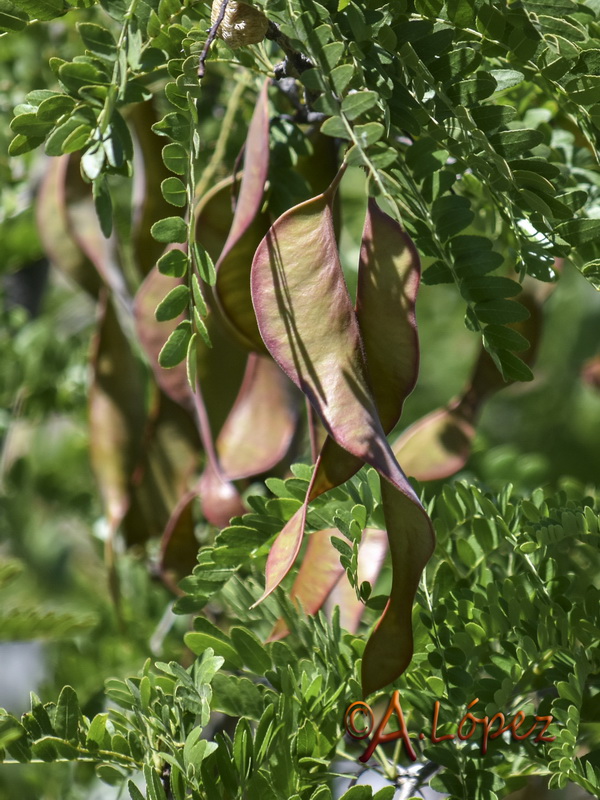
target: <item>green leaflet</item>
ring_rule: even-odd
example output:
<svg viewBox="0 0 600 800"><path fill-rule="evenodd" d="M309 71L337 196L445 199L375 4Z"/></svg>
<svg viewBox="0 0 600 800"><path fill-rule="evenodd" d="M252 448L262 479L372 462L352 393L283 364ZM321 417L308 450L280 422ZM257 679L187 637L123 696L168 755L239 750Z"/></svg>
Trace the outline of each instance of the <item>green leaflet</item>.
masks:
<svg viewBox="0 0 600 800"><path fill-rule="evenodd" d="M163 274L155 267L145 279L136 295L134 303L134 315L137 335L149 361L157 382L164 392L173 400L188 410L194 409L185 371L185 367L182 363L170 369L165 369L159 365L158 357L167 339L184 317L180 311L169 323L157 322L154 309L173 287L173 278ZM173 248L168 250L161 259L162 264L182 264L185 269L187 263L187 255L182 249ZM186 288L183 284L179 284L182 290Z"/></svg>
<svg viewBox="0 0 600 800"><path fill-rule="evenodd" d="M70 742L76 743L78 738L78 731L81 715L77 696L73 688L67 685L62 689L57 703L55 720L54 724L57 736Z"/></svg>
<svg viewBox="0 0 600 800"><path fill-rule="evenodd" d="M86 48L95 54L112 59L116 58L116 42L111 33L100 25L93 23L83 22L77 24L77 29Z"/></svg>
<svg viewBox="0 0 600 800"><path fill-rule="evenodd" d="M192 327L189 320L182 320L170 334L158 356L158 361L161 367L168 369L173 368L180 364L186 358L189 342L192 335Z"/></svg>
<svg viewBox="0 0 600 800"><path fill-rule="evenodd" d="M25 11L33 17L42 20L51 20L63 14L68 10L65 6L64 0L19 0L19 5L22 11Z"/></svg>
<svg viewBox="0 0 600 800"><path fill-rule="evenodd" d="M161 219L154 224L151 229L151 234L154 239L161 243L185 243L187 240L187 226L185 222L181 217L172 216Z"/></svg>
<svg viewBox="0 0 600 800"><path fill-rule="evenodd" d="M186 284L179 284L171 289L168 293L161 301L156 308L155 317L158 322L163 322L175 319L181 315L187 308L190 297L189 289Z"/></svg>
<svg viewBox="0 0 600 800"><path fill-rule="evenodd" d="M163 161L161 154L169 148L177 148L181 146L174 143L162 147L162 138L153 131L151 126L158 119L155 100L150 100L146 102L133 104L129 115L143 162L143 195L139 199L140 213L133 230L134 250L137 266L141 275L147 275L164 251L164 246L150 235L150 231L154 223L172 214L174 210L170 203L173 198L161 192L162 182L170 180L171 159Z"/></svg>
<svg viewBox="0 0 600 800"><path fill-rule="evenodd" d="M0 30L5 31L19 31L26 27L29 20L29 15L11 2L5 0L0 5Z"/></svg>
<svg viewBox="0 0 600 800"><path fill-rule="evenodd" d="M412 651L410 622L412 596L407 608L395 608L393 602L406 604L432 551L434 539L430 521L391 452L371 390L365 360L365 346L340 268L331 207L343 169L326 192L289 210L275 222L257 250L252 267L252 296L261 336L276 361L307 396L335 443L353 457L341 470L333 460L332 469L349 478L363 461L373 466L393 488L386 491L391 509L407 522L399 529L393 512L388 518L388 535L397 540L392 547L394 574L393 600L381 619L380 629L400 632L403 643L400 659L395 641L388 636L374 631L363 670L363 690L365 695L385 685L406 668ZM322 471L317 467L304 505L292 518L273 545L267 563L265 597L279 584L293 563L302 537L308 501L332 486L316 478ZM367 261L360 260L363 267L377 261L373 254L385 253L385 247L371 231L384 220L371 203L363 241ZM391 252L405 252L407 239L398 226L386 218L385 223L398 239ZM410 375L405 384L411 387L416 363L413 356ZM371 382L377 386L378 367L374 364ZM409 258L399 262L415 265L415 254L412 250Z"/></svg>

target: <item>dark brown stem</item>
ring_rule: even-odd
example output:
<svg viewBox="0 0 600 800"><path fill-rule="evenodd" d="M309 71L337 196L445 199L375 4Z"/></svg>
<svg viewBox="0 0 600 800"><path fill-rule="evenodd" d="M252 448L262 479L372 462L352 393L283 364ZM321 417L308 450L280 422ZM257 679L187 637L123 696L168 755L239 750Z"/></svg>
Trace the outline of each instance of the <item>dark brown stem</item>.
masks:
<svg viewBox="0 0 600 800"><path fill-rule="evenodd" d="M168 800L173 800L173 795L171 787L171 782L170 778L171 774L171 770L170 765L166 764L163 766L161 778L164 790Z"/></svg>
<svg viewBox="0 0 600 800"><path fill-rule="evenodd" d="M205 64L209 50L216 37L219 28L224 18L228 6L229 0L222 0L218 15L216 20L209 30L207 40L204 46L199 59L198 76L201 80L204 76L205 72Z"/></svg>
<svg viewBox="0 0 600 800"><path fill-rule="evenodd" d="M277 25L270 20L268 28L265 38L275 41L287 55L284 64L280 67L275 69L281 74L276 74L276 78L289 77L298 78L302 72L314 66L311 60L292 46L291 42L287 36L283 34Z"/></svg>

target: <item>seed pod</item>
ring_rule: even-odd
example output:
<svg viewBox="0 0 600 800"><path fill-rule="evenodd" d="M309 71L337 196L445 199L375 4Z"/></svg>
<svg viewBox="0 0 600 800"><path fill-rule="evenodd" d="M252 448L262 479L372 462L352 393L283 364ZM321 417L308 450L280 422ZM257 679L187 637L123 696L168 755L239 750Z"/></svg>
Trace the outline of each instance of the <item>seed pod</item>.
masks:
<svg viewBox="0 0 600 800"><path fill-rule="evenodd" d="M234 0L230 0L226 9L224 17L217 31L217 36L233 49L261 42L265 37L269 23L267 17L259 10L245 3ZM223 0L213 0L211 12L211 26L216 23Z"/></svg>

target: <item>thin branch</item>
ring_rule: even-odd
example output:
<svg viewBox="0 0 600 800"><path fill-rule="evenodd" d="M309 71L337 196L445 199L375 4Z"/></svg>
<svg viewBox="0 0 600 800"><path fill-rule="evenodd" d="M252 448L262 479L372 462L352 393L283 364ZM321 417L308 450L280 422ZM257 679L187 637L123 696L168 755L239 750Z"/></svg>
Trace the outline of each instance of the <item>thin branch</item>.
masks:
<svg viewBox="0 0 600 800"><path fill-rule="evenodd" d="M218 15L215 22L208 31L208 36L200 56L199 60L198 75L199 79L203 79L205 72L205 64L209 50L216 37L219 28L224 18L228 6L229 0L222 0Z"/></svg>
<svg viewBox="0 0 600 800"><path fill-rule="evenodd" d="M294 48L289 38L284 34L274 22L270 21L266 35L266 38L276 42L286 54L286 58L282 65L278 65L275 69L276 75L276 79L280 79L284 77L291 77L298 78L302 72L314 66L313 62L306 56Z"/></svg>

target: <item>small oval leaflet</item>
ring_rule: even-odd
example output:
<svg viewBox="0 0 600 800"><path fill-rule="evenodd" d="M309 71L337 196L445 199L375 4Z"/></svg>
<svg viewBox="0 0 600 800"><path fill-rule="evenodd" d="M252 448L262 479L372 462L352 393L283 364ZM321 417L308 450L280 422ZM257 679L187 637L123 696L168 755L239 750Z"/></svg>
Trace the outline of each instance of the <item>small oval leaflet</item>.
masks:
<svg viewBox="0 0 600 800"><path fill-rule="evenodd" d="M186 358L188 345L190 339L192 334L191 323L189 320L183 320L171 334L159 354L158 359L160 366L166 368L170 368L174 367Z"/></svg>
<svg viewBox="0 0 600 800"><path fill-rule="evenodd" d="M173 288L159 304L156 309L155 314L156 319L160 322L174 319L184 311L188 303L190 294L187 285L182 284Z"/></svg>

